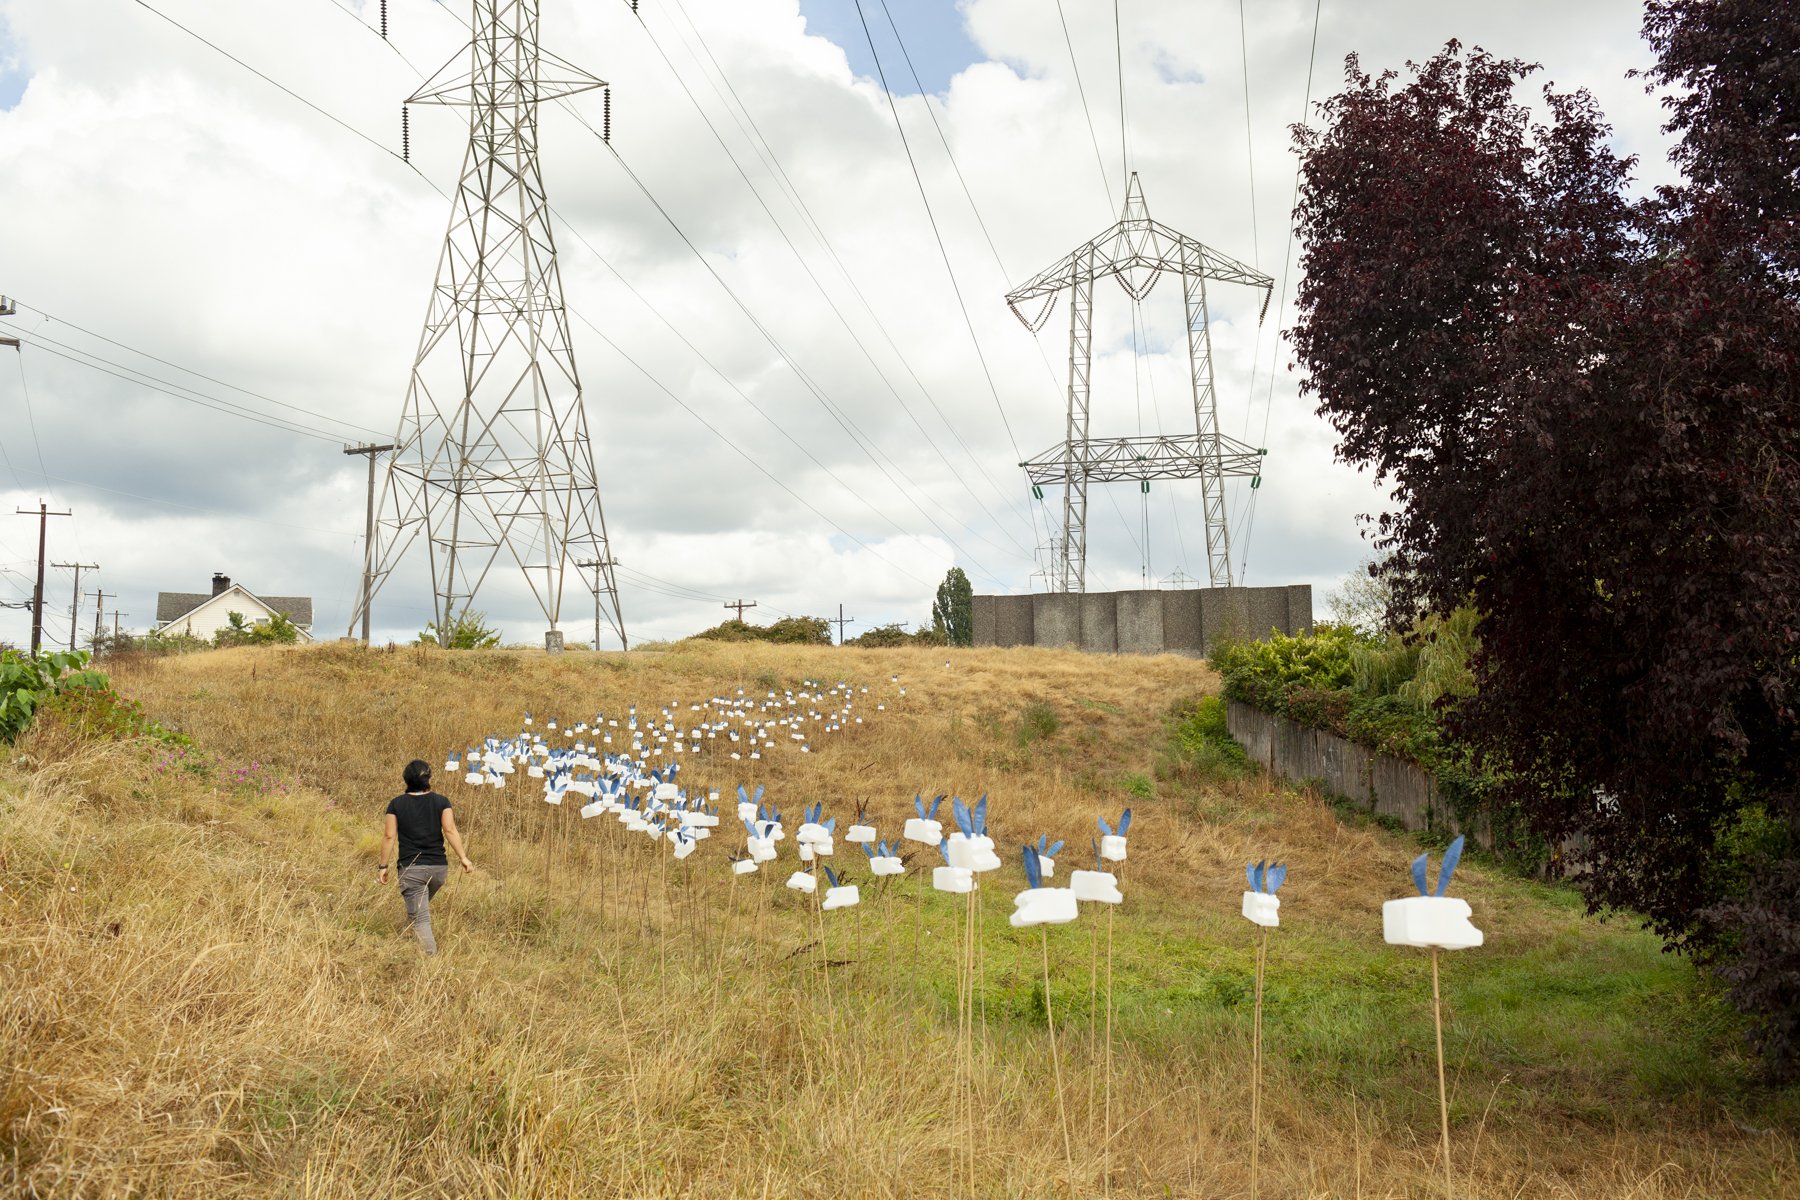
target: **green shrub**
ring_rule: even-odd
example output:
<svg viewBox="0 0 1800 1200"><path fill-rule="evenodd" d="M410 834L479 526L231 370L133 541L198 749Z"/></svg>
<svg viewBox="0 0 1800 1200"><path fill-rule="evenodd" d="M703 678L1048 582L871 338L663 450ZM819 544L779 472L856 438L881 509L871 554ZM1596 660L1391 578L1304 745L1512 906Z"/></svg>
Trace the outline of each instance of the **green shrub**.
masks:
<svg viewBox="0 0 1800 1200"><path fill-rule="evenodd" d="M417 637L416 645L442 645L452 650L489 649L498 646L501 640L500 632L485 625L485 613L465 608L450 623L447 638L441 637L436 622L429 622Z"/></svg>
<svg viewBox="0 0 1800 1200"><path fill-rule="evenodd" d="M0 653L0 742L11 742L28 727L39 708L67 689L79 687L107 689L107 678L99 672L87 669L89 654L79 651L56 651L35 655L9 650Z"/></svg>
<svg viewBox="0 0 1800 1200"><path fill-rule="evenodd" d="M759 626L737 619L730 619L717 626L692 635L696 639L732 642L762 641L779 644L816 645L833 645L829 621L823 618L801 616L781 618L768 626Z"/></svg>
<svg viewBox="0 0 1800 1200"><path fill-rule="evenodd" d="M1176 776L1198 783L1214 783L1242 777L1249 769L1247 754L1242 746L1231 736L1227 725L1225 701L1216 695L1178 704L1172 711L1168 759L1158 768L1162 774Z"/></svg>

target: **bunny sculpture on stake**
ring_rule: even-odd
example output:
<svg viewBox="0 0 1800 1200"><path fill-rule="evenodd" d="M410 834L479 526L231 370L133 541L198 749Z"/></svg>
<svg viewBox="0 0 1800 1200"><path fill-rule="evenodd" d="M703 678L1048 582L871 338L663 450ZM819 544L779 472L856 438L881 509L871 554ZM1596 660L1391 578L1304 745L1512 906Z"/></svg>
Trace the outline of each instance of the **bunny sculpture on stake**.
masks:
<svg viewBox="0 0 1800 1200"><path fill-rule="evenodd" d="M1422 853L1411 865L1411 873L1418 895L1383 903L1384 940L1389 944L1427 948L1431 950L1433 1015L1435 1028L1441 1130L1446 1200L1454 1194L1445 1079L1439 972L1439 951L1480 947L1483 943L1483 933L1471 923L1472 910L1466 901L1445 895L1462 853L1465 839L1460 835L1445 849L1435 889L1428 889L1428 855Z"/></svg>
<svg viewBox="0 0 1800 1200"><path fill-rule="evenodd" d="M1287 869L1284 864L1261 861L1245 865L1249 888L1242 897L1242 916L1262 929L1255 962L1255 998L1253 1026L1252 1110L1251 1115L1251 1200L1256 1200L1259 1193L1259 1155L1261 1135L1260 1100L1262 1073L1262 1012L1269 929L1279 926L1279 900L1276 893L1286 879Z"/></svg>
<svg viewBox="0 0 1800 1200"><path fill-rule="evenodd" d="M1054 1023L1047 926L1072 923L1078 916L1077 900L1072 888L1044 887L1045 863L1054 871L1053 855L1063 847L1061 841L1051 844L1045 834L1035 846L1022 846L1022 858L1028 889L1015 896L1015 910L1009 919L1014 928L1039 927L1041 942L1045 1007L1053 1068L1053 1077L1065 1155L1065 1164L1071 1196L1076 1193L1070 1133Z"/></svg>

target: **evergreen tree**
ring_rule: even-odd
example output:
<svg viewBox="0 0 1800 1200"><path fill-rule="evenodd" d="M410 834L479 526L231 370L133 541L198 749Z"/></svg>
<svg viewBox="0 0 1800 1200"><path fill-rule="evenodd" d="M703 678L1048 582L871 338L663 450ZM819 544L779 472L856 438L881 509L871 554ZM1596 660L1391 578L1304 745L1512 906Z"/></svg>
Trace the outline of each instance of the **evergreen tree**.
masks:
<svg viewBox="0 0 1800 1200"><path fill-rule="evenodd" d="M951 567L938 589L932 610L933 628L944 636L948 644L958 646L973 645L973 588L964 571L958 567Z"/></svg>

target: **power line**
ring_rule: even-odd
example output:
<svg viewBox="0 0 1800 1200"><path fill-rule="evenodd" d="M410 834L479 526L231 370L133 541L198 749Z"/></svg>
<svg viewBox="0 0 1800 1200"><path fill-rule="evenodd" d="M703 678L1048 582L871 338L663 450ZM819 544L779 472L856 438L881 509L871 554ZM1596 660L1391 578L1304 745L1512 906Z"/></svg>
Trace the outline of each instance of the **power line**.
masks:
<svg viewBox="0 0 1800 1200"><path fill-rule="evenodd" d="M930 226L990 393L1016 456L1023 457L999 396L958 283L907 138L891 91L885 81L885 72L880 62L862 5L862 0L855 0L858 13L885 98L896 126L908 164L926 212ZM1036 530L1034 517L1033 535L1035 539Z"/></svg>
<svg viewBox="0 0 1800 1200"><path fill-rule="evenodd" d="M929 494L920 489L917 483L911 479L901 467L879 450L879 446L844 412L831 402L818 386L806 375L783 347L778 343L761 323L749 312L748 308L711 265L698 251L662 205L655 198L624 162L623 158L607 139L603 137L577 112L570 106L565 104L579 122L596 135L632 177L634 181L645 195L658 209L685 243L719 284L726 289L727 293L770 343L782 357L790 368L833 418L851 439L869 458L903 496L907 491L890 475L882 464L884 458L905 479L907 484L929 498ZM941 451L906 403L866 346L827 292L812 269L779 222L735 155L731 151L727 143L701 105L653 34L644 23L640 14L639 22L651 43L690 102L742 180L781 238L794 258L839 322L850 336L871 366L876 372L900 406L939 456L949 466ZM935 527L955 546L955 542L934 519L927 515L918 501L909 497L909 502ZM979 498L970 489L970 495L995 523L1004 535L1011 538L995 516ZM958 551L965 554L972 564L979 566L972 556L967 556L960 546L957 546ZM1022 555L1026 557L1023 545L1012 539ZM822 232L817 230L817 222L814 220L815 234L824 242ZM983 573L993 576L986 568L982 567ZM841 259L838 266L843 270ZM965 488L967 488L966 481L962 481ZM951 516L946 509L945 516ZM975 531L965 523L965 527ZM756 147L752 144L753 152ZM953 474L955 469L951 468ZM983 536L977 533L978 537Z"/></svg>
<svg viewBox="0 0 1800 1200"><path fill-rule="evenodd" d="M790 203L802 217L802 223L825 250L888 346L939 419L978 472L1002 499L1017 511L1017 503L1012 494L995 480L983 461L974 454L955 426L944 413L934 397L898 346L849 270L817 219L782 165L779 157L762 132L751 113L707 42L704 35L690 17L680 0L675 0L675 8L689 28L734 102L737 110L742 112L745 121L737 121L737 113L718 91L717 85L713 85L714 94L718 96L752 148L764 162L765 167L770 169L772 177L777 178L784 187ZM988 516L999 526L999 519L974 492L965 479L958 473L915 415L877 365L876 370L888 384L896 399L946 467ZM655 44L655 36L645 24L644 31ZM859 347L863 347L865 356L870 358L871 366L876 365L858 338ZM1006 534L1022 552L1023 548L1010 534ZM1027 516L1028 523L1032 524L1035 537L1035 523ZM746 120L750 126L747 132L743 126ZM976 214L978 222L982 220L977 209ZM985 223L982 224L984 237L986 233ZM993 244L990 237L989 244L991 249ZM641 15L639 24L644 24ZM704 68L700 72L706 77ZM693 99L691 91L688 98ZM952 157L953 169L955 163Z"/></svg>
<svg viewBox="0 0 1800 1200"><path fill-rule="evenodd" d="M710 423L601 330L584 316L570 311L605 343L655 387L710 431L742 458L809 511L888 565L923 586L931 585L892 561L862 539L828 517Z"/></svg>
<svg viewBox="0 0 1800 1200"><path fill-rule="evenodd" d="M1265 416L1260 444L1266 444L1272 409L1272 393L1277 372L1275 363L1282 340L1281 331L1290 279L1293 238L1293 223L1290 217L1284 258L1282 284L1271 365L1265 399ZM1315 0L1315 14L1309 52L1309 62L1301 118L1303 124L1310 113L1310 97L1316 60L1317 41L1323 0ZM1242 542L1244 553L1241 561L1240 576L1247 571L1249 536L1253 528L1258 490L1252 489ZM1303 164L1297 160L1290 206L1290 214L1296 205Z"/></svg>
<svg viewBox="0 0 1800 1200"><path fill-rule="evenodd" d="M39 314L49 321L63 325L101 341L164 366L279 407L366 433L377 435L378 431L314 410L306 408L230 382L158 356L87 328L65 318L24 302L19 302L21 306Z"/></svg>
<svg viewBox="0 0 1800 1200"><path fill-rule="evenodd" d="M606 146L618 164L717 283L723 288L739 309L840 426L856 441L845 418L791 356L763 323L749 308L693 243L686 233L609 142ZM926 514L915 499L910 501L965 559L991 578L999 579L962 547L937 521ZM907 494L871 453L870 458L902 495Z"/></svg>
<svg viewBox="0 0 1800 1200"><path fill-rule="evenodd" d="M1125 94L1125 84L1122 67L1122 40L1120 24L1119 0L1113 0L1113 10L1115 30L1115 61L1118 84L1120 141L1121 145L1122 177L1129 188L1130 173Z"/></svg>
<svg viewBox="0 0 1800 1200"><path fill-rule="evenodd" d="M405 158L374 138L351 125L238 57L150 4L145 0L136 0L137 4L189 36L219 53L310 109L358 138L397 160L422 178L423 174Z"/></svg>
<svg viewBox="0 0 1800 1200"><path fill-rule="evenodd" d="M279 418L257 415L231 403L184 387L54 340L36 335L24 335L21 340L43 352L153 391L227 415L235 416L285 432L294 433L334 443L343 439L318 430Z"/></svg>
<svg viewBox="0 0 1800 1200"><path fill-rule="evenodd" d="M1096 164L1101 176L1106 193L1109 212L1113 210L1114 204L1110 189L1110 178L1105 168L1098 142L1090 108L1087 101L1071 36L1061 0L1056 0L1056 6L1086 122L1095 156Z"/></svg>

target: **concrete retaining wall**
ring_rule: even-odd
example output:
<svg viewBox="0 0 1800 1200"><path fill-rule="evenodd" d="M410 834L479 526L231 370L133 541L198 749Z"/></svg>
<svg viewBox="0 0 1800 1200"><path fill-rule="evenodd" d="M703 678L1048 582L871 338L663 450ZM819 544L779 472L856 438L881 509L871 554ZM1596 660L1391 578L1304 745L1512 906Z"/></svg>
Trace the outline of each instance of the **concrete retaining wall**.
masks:
<svg viewBox="0 0 1800 1200"><path fill-rule="evenodd" d="M1440 833L1447 838L1462 833L1484 848L1492 848L1491 831L1481 826L1465 829L1439 794L1430 774L1415 764L1371 750L1330 733L1313 729L1234 701L1227 701L1228 727L1233 737L1245 747L1249 757L1275 775L1294 782L1317 781L1326 791L1372 813L1395 820L1406 829Z"/></svg>
<svg viewBox="0 0 1800 1200"><path fill-rule="evenodd" d="M1289 634L1310 633L1313 628L1311 585L1041 594L973 597L974 644L978 646L1011 646L1072 647L1095 653L1176 653L1202 658L1214 640L1221 636L1266 637L1271 628Z"/></svg>

